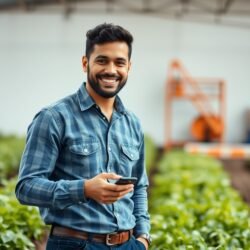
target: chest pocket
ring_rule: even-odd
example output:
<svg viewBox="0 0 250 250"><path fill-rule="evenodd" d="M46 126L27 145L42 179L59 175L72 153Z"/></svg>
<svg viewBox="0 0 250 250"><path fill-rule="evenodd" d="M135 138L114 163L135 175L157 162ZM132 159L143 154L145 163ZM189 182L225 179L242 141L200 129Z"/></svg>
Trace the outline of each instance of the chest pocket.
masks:
<svg viewBox="0 0 250 250"><path fill-rule="evenodd" d="M127 145L122 145L121 149L120 160L120 169L119 174L121 174L123 176L127 176L127 177L131 176L133 167L135 167L136 163L139 159L139 152L137 148L133 146Z"/></svg>
<svg viewBox="0 0 250 250"><path fill-rule="evenodd" d="M71 145L69 149L70 149L71 152L75 154L84 156L88 156L96 152L97 150L98 152L99 147L99 143L97 142L94 142L90 143L85 143L75 144Z"/></svg>
<svg viewBox="0 0 250 250"><path fill-rule="evenodd" d="M81 141L83 142L76 142L69 146L69 149L71 157L72 171L73 171L82 177L87 178L91 178L100 173L100 165L101 167L100 160L100 147L99 142L85 142Z"/></svg>

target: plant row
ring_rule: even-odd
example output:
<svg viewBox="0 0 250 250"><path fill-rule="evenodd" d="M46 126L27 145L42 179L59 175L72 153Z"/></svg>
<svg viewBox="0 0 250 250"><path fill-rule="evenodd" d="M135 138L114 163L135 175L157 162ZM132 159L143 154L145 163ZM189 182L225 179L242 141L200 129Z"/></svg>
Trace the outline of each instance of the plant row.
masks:
<svg viewBox="0 0 250 250"><path fill-rule="evenodd" d="M45 226L41 220L37 207L25 206L20 205L15 196L14 191L16 183L16 178L23 149L24 149L24 138L13 136L6 136L0 135L0 250L11 249L31 250L35 248L34 241L40 239L44 234Z"/></svg>
<svg viewBox="0 0 250 250"><path fill-rule="evenodd" d="M36 207L28 206L24 206L20 205L15 196L14 191L15 186L16 182L16 178L3 182L0 191L0 250L10 249L14 249L29 250L35 249L34 240L40 240L44 234L45 226L41 219Z"/></svg>
<svg viewBox="0 0 250 250"><path fill-rule="evenodd" d="M218 249L225 250L250 250L250 218L249 208L241 199L237 192L231 188L229 178L223 170L221 164L217 161L208 157L202 156L194 156L181 152L173 152L164 155L158 164L158 173L152 177L154 185L151 187L149 204L151 217L153 241L152 250L172 250L177 249L184 250L188 249L199 250L214 250ZM39 240L42 236L46 227L41 220L37 208L28 206L21 206L16 199L14 194L15 178L8 181L5 180L17 174L18 167L24 144L24 139L13 137L0 137L0 175L1 179L0 198L0 249L35 249L34 240ZM156 154L157 150L151 137L145 136L146 156L146 165L148 173L152 173L151 167L155 165Z"/></svg>
<svg viewBox="0 0 250 250"><path fill-rule="evenodd" d="M242 200L238 193L231 187L229 178L223 170L221 163L211 158L204 156L196 156L181 152L173 152L164 154L158 166L158 173L154 177L154 186L152 190L149 202L150 206L153 240L152 250L170 250L174 249L187 250L185 249L202 250L250 250L250 214L249 207Z"/></svg>
<svg viewBox="0 0 250 250"><path fill-rule="evenodd" d="M3 181L17 175L19 165L21 157L24 147L25 141L23 137L11 136L4 136L0 134L0 185L1 185Z"/></svg>

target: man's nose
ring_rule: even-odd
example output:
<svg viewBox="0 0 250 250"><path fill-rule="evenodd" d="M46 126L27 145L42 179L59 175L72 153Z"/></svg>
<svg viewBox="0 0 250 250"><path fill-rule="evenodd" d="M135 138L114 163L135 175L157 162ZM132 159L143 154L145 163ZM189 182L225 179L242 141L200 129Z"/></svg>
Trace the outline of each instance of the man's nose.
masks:
<svg viewBox="0 0 250 250"><path fill-rule="evenodd" d="M116 67L114 63L108 63L105 68L105 72L108 73L116 73Z"/></svg>

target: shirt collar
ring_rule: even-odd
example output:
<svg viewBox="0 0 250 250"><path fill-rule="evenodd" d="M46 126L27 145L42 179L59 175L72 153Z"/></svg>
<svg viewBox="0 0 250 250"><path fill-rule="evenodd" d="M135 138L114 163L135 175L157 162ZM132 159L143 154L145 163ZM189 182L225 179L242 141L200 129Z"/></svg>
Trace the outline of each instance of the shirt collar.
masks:
<svg viewBox="0 0 250 250"><path fill-rule="evenodd" d="M94 105L95 105L95 102L94 101L88 93L86 89L86 83L84 82L80 87L77 92L77 95L80 108L81 111L84 111L90 108Z"/></svg>
<svg viewBox="0 0 250 250"><path fill-rule="evenodd" d="M87 91L86 87L86 83L84 82L81 86L77 92L77 95L79 104L81 111L84 111L90 108L94 105L96 105L95 101L93 99L89 94ZM126 113L126 110L119 96L116 96L115 101L115 108L117 112L124 114Z"/></svg>
<svg viewBox="0 0 250 250"><path fill-rule="evenodd" d="M126 109L124 105L123 104L123 103L118 95L117 97L116 95L115 102L115 108L117 112L124 114L126 113Z"/></svg>

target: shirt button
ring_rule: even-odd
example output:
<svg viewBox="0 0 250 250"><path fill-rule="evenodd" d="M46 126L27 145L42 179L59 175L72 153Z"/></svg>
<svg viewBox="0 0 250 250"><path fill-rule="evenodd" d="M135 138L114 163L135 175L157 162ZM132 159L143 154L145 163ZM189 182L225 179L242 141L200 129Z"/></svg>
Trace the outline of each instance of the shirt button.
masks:
<svg viewBox="0 0 250 250"><path fill-rule="evenodd" d="M84 148L84 152L87 153L88 153L88 149L86 148Z"/></svg>
<svg viewBox="0 0 250 250"><path fill-rule="evenodd" d="M110 166L109 168L108 166L107 171L110 172L111 170Z"/></svg>
<svg viewBox="0 0 250 250"><path fill-rule="evenodd" d="M108 151L111 151L111 149L112 148L108 147Z"/></svg>
<svg viewBox="0 0 250 250"><path fill-rule="evenodd" d="M133 154L130 154L131 157L133 157Z"/></svg>
<svg viewBox="0 0 250 250"><path fill-rule="evenodd" d="M105 118L107 117L103 117L103 120L107 119Z"/></svg>

